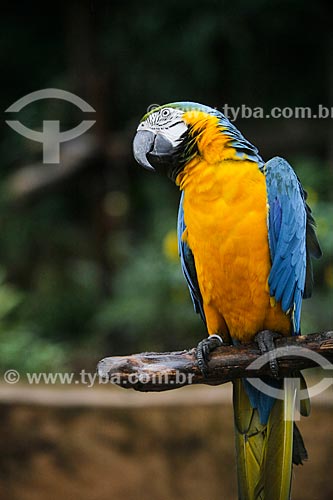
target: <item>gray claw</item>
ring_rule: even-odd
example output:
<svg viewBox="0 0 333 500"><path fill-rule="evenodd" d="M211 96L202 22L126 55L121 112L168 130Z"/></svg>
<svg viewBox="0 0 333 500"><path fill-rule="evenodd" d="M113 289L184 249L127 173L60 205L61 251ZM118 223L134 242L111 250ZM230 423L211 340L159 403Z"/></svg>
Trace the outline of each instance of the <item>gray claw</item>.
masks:
<svg viewBox="0 0 333 500"><path fill-rule="evenodd" d="M275 353L275 349L276 349L275 345L274 340L282 336L281 334L267 330L264 330L257 333L254 339L258 346L261 354L269 353L269 363L272 374L275 378L279 378L279 371L278 362Z"/></svg>
<svg viewBox="0 0 333 500"><path fill-rule="evenodd" d="M223 344L223 340L219 335L215 334L209 336L209 337L200 341L197 347L196 356L198 365L200 370L204 377L208 377L208 366L209 356L212 351Z"/></svg>

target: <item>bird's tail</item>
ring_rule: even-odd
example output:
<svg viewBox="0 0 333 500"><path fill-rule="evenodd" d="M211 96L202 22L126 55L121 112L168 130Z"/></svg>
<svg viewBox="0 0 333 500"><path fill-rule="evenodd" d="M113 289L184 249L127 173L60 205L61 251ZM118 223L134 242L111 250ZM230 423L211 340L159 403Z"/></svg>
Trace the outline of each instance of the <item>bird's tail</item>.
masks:
<svg viewBox="0 0 333 500"><path fill-rule="evenodd" d="M296 388L292 385L287 385L284 390L285 394L284 400L274 400L261 393L257 395L260 402L258 406L268 404L269 408L267 417L253 405L253 397L251 397L251 403L248 395L249 391L245 381L240 379L233 382L233 395L235 430L239 500L290 500L292 463L301 464L307 455L301 435L293 420L295 406ZM308 414L309 406L304 403L301 409L301 414ZM259 391L252 387L252 396L254 391Z"/></svg>

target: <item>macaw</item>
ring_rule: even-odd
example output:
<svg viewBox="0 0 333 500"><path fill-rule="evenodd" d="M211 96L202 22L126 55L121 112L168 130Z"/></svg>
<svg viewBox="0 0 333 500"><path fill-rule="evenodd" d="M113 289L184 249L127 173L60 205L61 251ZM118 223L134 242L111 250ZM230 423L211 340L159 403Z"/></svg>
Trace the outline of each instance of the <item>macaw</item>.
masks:
<svg viewBox="0 0 333 500"><path fill-rule="evenodd" d="M133 143L134 157L140 165L150 170L158 170L168 175L181 191L178 219L178 235L181 264L195 309L205 322L209 336L197 345L197 362L205 377L208 372L209 353L224 342L236 344L256 340L262 353L274 348L274 332L284 336L299 335L302 299L310 296L313 284L311 257L320 258L321 251L315 232L315 223L306 199L307 195L293 169L284 158L274 157L265 163L258 151L222 113L210 107L190 102L176 102L151 109L140 121ZM286 500L290 498L292 463L301 464L307 455L301 435L292 419L284 419L285 411L293 413L294 393L286 394L282 401L262 393L245 379L233 381L233 396L239 499L244 500ZM271 359L272 376L265 380L274 387L281 387L276 360ZM309 405L303 401L300 413L308 415Z"/></svg>

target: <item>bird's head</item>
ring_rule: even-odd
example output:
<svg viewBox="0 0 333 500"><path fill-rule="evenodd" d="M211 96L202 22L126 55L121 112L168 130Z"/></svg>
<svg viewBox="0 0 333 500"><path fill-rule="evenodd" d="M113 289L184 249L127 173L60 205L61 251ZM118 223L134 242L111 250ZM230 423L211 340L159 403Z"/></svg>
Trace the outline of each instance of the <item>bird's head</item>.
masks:
<svg viewBox="0 0 333 500"><path fill-rule="evenodd" d="M178 175L188 163L198 157L209 163L215 163L228 159L252 159L256 161L261 160L256 148L243 137L236 127L218 110L200 104L189 102L178 102L156 107L143 116L139 124L133 143L133 150L136 161L145 168L153 171L157 170L165 172L175 182Z"/></svg>

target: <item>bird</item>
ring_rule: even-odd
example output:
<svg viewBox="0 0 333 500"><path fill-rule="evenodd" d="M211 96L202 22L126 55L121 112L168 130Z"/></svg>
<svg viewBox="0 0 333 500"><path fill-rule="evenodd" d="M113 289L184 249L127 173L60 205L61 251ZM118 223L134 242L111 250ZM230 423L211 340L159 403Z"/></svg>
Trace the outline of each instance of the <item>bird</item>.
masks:
<svg viewBox="0 0 333 500"><path fill-rule="evenodd" d="M215 108L198 103L185 101L156 106L148 110L139 123L133 142L134 159L144 168L164 174L176 184L181 192L177 223L178 245L181 265L195 309L206 325L208 337L199 342L196 353L198 365L204 377L209 375L209 356L214 349L224 344L239 344L256 341L262 353L273 351L276 336L300 335L300 325L302 300L311 296L313 285L312 257L319 258L322 254L315 228L315 221L307 201L307 194L291 165L284 159L278 156L264 162L258 150L221 111ZM288 500L291 493L292 464L300 465L308 456L300 431L291 417L286 419L286 412L292 416L295 394L286 388L284 400L277 399L255 387L245 378L233 381L233 398L238 490L239 500ZM283 387L283 380L279 377L277 360L271 355L271 373L264 381L273 387ZM308 415L310 410L309 400L301 403L301 414ZM302 387L306 387L304 379L299 375Z"/></svg>

